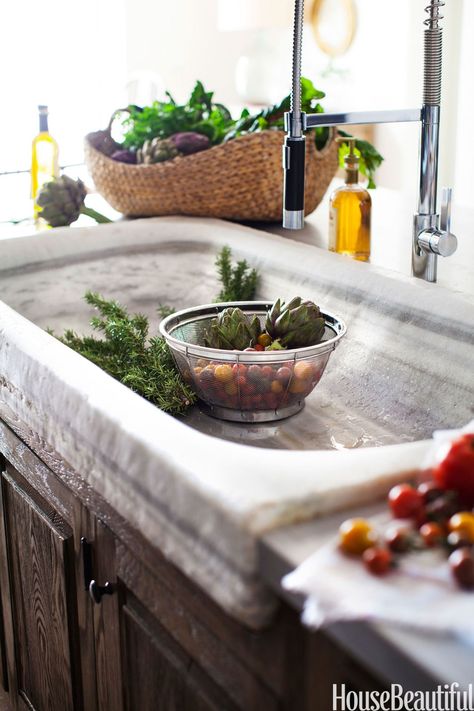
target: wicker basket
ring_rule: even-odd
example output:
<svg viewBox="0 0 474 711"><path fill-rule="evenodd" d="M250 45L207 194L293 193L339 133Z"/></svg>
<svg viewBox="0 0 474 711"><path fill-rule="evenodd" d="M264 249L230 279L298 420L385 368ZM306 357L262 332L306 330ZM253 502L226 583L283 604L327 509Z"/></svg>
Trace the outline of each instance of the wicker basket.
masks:
<svg viewBox="0 0 474 711"><path fill-rule="evenodd" d="M283 132L270 130L246 135L195 154L152 165L131 165L112 160L109 156L117 147L107 130L87 134L85 141L85 160L98 192L118 211L129 216L187 215L216 217L249 221L279 221L282 213L282 154ZM312 140L306 142L305 214L312 212L321 200L337 168L337 145L333 135L323 150L317 151Z"/></svg>

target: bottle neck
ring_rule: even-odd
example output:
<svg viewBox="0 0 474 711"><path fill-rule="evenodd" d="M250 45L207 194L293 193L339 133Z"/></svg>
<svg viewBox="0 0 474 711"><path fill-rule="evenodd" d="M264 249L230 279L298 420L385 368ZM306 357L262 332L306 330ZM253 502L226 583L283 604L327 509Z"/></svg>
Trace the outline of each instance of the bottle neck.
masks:
<svg viewBox="0 0 474 711"><path fill-rule="evenodd" d="M40 113L39 118L39 130L41 133L44 132L48 132L48 114L46 113Z"/></svg>
<svg viewBox="0 0 474 711"><path fill-rule="evenodd" d="M358 168L356 167L346 167L346 181L345 179L346 184L357 184L358 182Z"/></svg>

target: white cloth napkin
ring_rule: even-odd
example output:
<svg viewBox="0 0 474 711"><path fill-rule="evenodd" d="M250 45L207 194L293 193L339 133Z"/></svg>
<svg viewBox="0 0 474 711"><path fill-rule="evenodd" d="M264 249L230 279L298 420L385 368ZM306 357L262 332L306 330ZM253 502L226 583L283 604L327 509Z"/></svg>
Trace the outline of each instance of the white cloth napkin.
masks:
<svg viewBox="0 0 474 711"><path fill-rule="evenodd" d="M434 549L399 556L399 566L384 577L377 577L369 573L360 560L347 557L338 550L338 538L336 530L334 540L324 546L308 558L294 571L283 578L282 584L285 589L307 595L302 619L308 626L317 627L335 621L360 619L385 622L432 632L455 634L474 641L474 593L460 590L452 579L446 555L442 550ZM461 430L435 433L430 459L421 465L431 464L437 457L439 447L453 440L462 432L474 432L474 421ZM392 519L388 511L370 520L376 529L384 530Z"/></svg>

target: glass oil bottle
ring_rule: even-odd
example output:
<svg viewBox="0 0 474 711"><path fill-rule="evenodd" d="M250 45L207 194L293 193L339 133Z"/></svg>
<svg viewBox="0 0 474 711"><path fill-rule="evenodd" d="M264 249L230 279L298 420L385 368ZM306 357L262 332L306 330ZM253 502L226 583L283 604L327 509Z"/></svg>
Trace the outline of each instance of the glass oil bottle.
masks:
<svg viewBox="0 0 474 711"><path fill-rule="evenodd" d="M40 208L36 205L36 198L40 189L46 182L50 181L59 175L58 157L58 146L56 140L50 135L48 127L48 107L43 105L38 106L39 114L39 134L33 139L32 146L31 173L31 196L34 202L34 214L35 220L39 219Z"/></svg>
<svg viewBox="0 0 474 711"><path fill-rule="evenodd" d="M345 184L334 191L330 198L329 235L329 250L348 256L360 261L369 261L370 255L370 246L371 198L369 192L359 184L359 177L358 172L359 164L358 157L355 152L355 138L344 138L339 140L349 144L349 151L344 160L346 173Z"/></svg>

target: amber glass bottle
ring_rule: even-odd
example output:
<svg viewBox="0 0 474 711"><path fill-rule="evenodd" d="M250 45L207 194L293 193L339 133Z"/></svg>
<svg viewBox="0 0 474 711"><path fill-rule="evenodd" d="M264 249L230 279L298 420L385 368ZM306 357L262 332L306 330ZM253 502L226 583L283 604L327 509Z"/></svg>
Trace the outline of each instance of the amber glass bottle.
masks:
<svg viewBox="0 0 474 711"><path fill-rule="evenodd" d="M344 142L349 143L349 152L344 161L346 172L345 184L334 191L331 196L330 201L329 232L329 250L346 255L361 261L368 261L370 257L370 236L371 198L369 193L358 181L358 158L354 151L355 139L351 138L343 138Z"/></svg>
<svg viewBox="0 0 474 711"><path fill-rule="evenodd" d="M54 138L49 134L48 125L48 107L43 105L38 106L39 114L39 134L33 139L32 148L31 173L31 196L34 201L34 215L37 219L40 210L36 204L36 197L41 187L46 183L59 175L58 158L58 145Z"/></svg>

